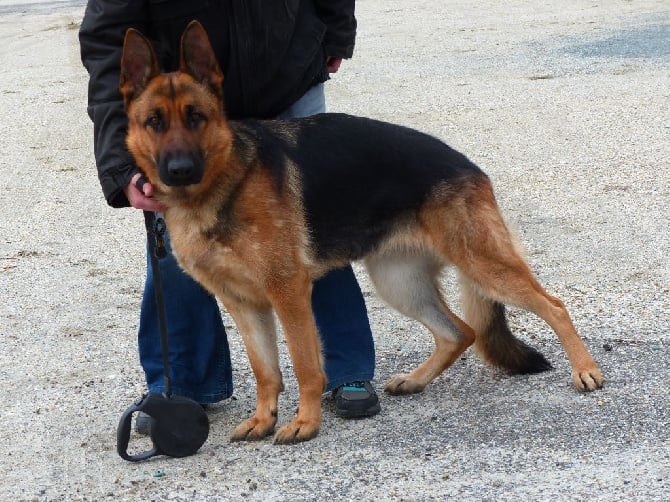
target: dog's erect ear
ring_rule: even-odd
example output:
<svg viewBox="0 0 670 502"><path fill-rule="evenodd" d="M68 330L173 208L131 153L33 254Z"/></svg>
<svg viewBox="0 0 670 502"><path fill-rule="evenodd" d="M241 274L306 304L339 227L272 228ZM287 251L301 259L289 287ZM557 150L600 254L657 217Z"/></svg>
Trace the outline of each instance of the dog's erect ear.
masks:
<svg viewBox="0 0 670 502"><path fill-rule="evenodd" d="M132 28L127 30L124 41L123 52L121 61L120 84L120 90L123 95L126 108L132 100L136 98L145 88L150 80L161 72L160 71L155 53L151 44L140 32Z"/></svg>
<svg viewBox="0 0 670 502"><path fill-rule="evenodd" d="M197 21L191 21L183 33L181 41L181 50L180 71L184 72L190 75L197 81L209 86L218 98L223 98L223 93L222 85L223 83L223 75L218 63L206 32L203 26Z"/></svg>

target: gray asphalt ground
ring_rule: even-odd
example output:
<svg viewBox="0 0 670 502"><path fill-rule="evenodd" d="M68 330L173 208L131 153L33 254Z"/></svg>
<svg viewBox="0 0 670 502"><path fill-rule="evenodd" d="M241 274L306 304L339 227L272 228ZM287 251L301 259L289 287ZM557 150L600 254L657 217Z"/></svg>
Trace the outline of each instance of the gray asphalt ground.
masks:
<svg viewBox="0 0 670 502"><path fill-rule="evenodd" d="M556 369L541 375L511 378L487 367L470 351L420 395L396 398L381 394L383 412L372 420L346 421L334 417L332 402L324 396L324 424L316 440L291 447L274 446L271 442L229 444L230 431L255 407L253 378L239 336L227 318L235 370L235 397L209 411L212 431L198 455L183 459L156 459L140 464L125 463L115 453L115 430L120 413L144 391L135 338L145 259L141 213L131 210L111 210L103 201L92 160L92 127L85 112L87 76L79 61L76 35L84 2L18 2L0 1L0 138L0 486L1 500L670 500L670 301L670 234L670 6L666 0L546 1L359 0L357 52L328 85L329 108L413 126L438 136L479 163L493 178L502 208L517 228L532 266L547 289L563 299L607 380L604 390L584 395L571 388L569 366L555 337L539 319L514 310L510 322L520 335L547 355ZM361 275L377 345L377 389L393 374L412 368L429 354L433 342L423 329L393 313L376 299L366 278ZM283 343L281 349L287 388L281 399L280 422L288 420L297 402L296 386ZM453 305L458 303L452 276L444 277Z"/></svg>

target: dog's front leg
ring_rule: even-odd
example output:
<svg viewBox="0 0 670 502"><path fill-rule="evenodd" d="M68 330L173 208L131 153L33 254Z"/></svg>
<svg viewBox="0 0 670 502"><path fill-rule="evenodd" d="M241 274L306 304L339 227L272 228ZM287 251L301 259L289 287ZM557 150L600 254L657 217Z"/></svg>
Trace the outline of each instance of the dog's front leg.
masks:
<svg viewBox="0 0 670 502"><path fill-rule="evenodd" d="M302 276L286 282L270 295L273 306L283 327L299 388L299 406L295 418L290 422L279 429L275 435L275 444L290 444L313 439L318 433L321 421L321 395L325 391L326 377L323 368L321 348L311 304L312 283L307 276Z"/></svg>
<svg viewBox="0 0 670 502"><path fill-rule="evenodd" d="M271 306L259 307L236 301L224 301L226 308L233 318L243 338L252 369L256 378L257 392L256 413L250 418L245 420L236 427L231 437L231 441L254 440L259 440L273 433L277 419L278 395L284 389L278 359L274 318Z"/></svg>

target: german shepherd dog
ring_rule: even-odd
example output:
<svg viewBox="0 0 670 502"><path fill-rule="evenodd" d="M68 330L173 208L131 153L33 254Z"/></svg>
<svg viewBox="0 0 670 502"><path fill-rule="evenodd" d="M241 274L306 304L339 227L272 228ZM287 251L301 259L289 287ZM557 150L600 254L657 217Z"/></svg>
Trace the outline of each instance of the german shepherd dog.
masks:
<svg viewBox="0 0 670 502"><path fill-rule="evenodd" d="M260 440L275 431L279 393L283 390L277 350L273 309L283 327L299 388L299 406L295 418L277 430L274 442L285 444L308 440L317 435L321 420L321 397L326 385L319 339L311 307L312 282L329 271L361 259L379 295L398 311L424 324L433 335L436 347L430 357L411 372L393 377L384 389L391 394L419 393L472 345L487 362L511 373L536 373L552 367L542 355L512 335L505 320L505 302L524 308L543 318L556 333L570 360L574 385L583 392L600 388L605 380L576 331L562 302L544 291L521 256L497 206L489 178L467 158L431 136L400 126L338 113L286 121L226 120L223 103L223 76L203 26L193 21L182 35L180 70L161 74L151 43L137 31L130 28L124 40L120 87L129 120L127 145L140 169L155 189L155 198L165 206L165 218L175 256L182 268L221 300L241 331L257 383L256 413L235 428L231 440ZM464 321L446 306L438 278L442 269L451 264L458 270L462 287Z"/></svg>

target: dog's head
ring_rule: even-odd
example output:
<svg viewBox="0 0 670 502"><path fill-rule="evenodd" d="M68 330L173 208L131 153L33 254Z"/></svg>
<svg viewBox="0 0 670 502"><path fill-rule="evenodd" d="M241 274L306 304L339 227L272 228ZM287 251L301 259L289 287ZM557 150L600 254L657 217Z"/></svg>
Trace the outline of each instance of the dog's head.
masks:
<svg viewBox="0 0 670 502"><path fill-rule="evenodd" d="M230 143L229 131L225 124L223 105L223 76L205 31L198 22L192 21L186 29L181 39L181 56L179 72L161 73L152 44L138 31L130 28L125 36L121 66L120 88L128 117L127 145L137 164L156 189L157 196L165 201L171 197L193 196L205 189L210 151L221 154Z"/></svg>

